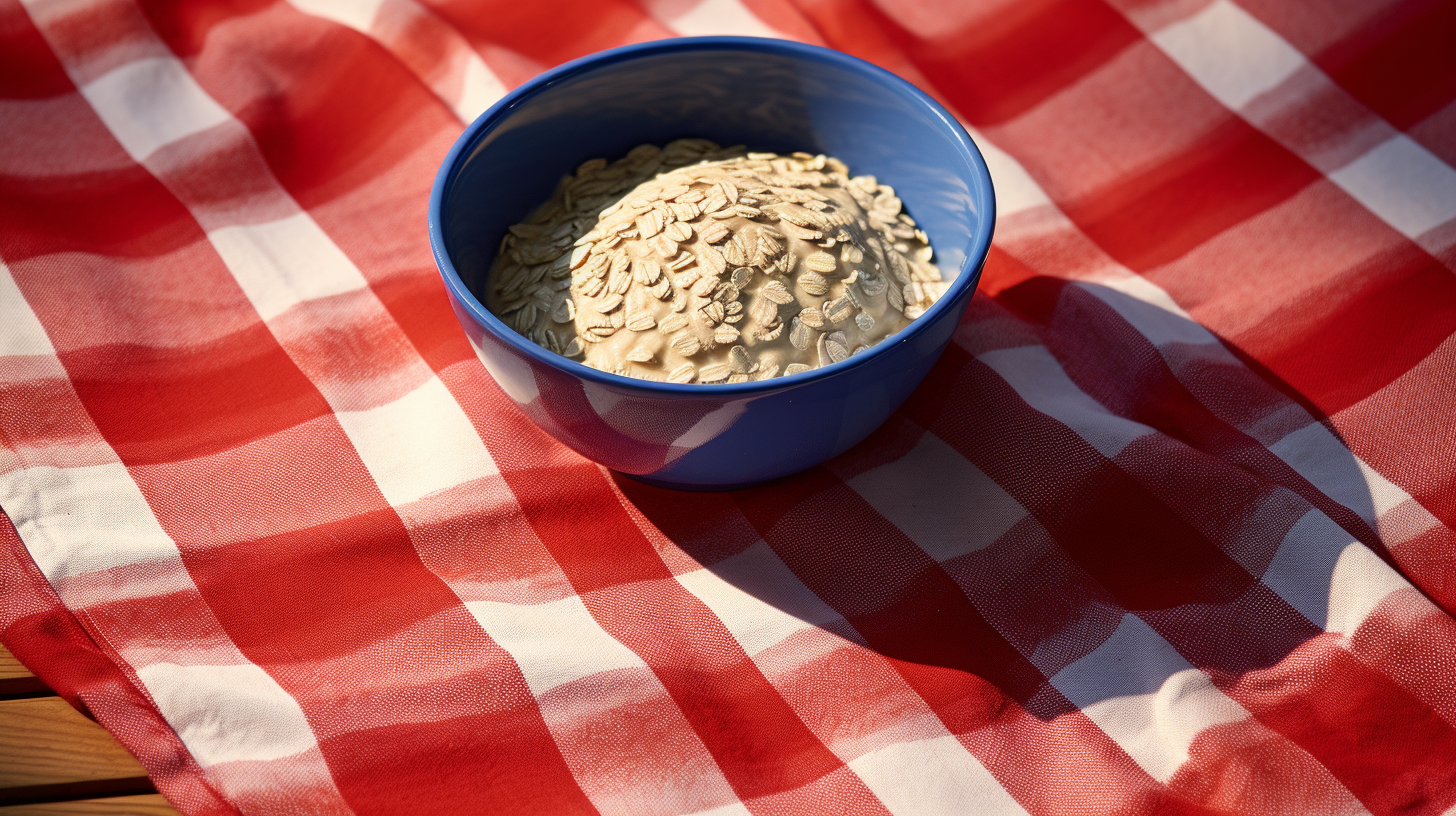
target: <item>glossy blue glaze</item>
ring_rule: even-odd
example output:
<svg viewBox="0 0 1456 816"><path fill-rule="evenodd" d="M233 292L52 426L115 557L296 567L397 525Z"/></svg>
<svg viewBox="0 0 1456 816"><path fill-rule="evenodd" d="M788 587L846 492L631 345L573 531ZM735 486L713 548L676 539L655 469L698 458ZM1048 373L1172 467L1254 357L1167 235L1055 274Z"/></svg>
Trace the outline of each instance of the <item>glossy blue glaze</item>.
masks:
<svg viewBox="0 0 1456 816"><path fill-rule="evenodd" d="M988 250L995 216L991 182L983 158L960 126L944 109L908 83L861 60L823 48L769 39L714 37L659 41L601 52L548 71L511 92L464 131L440 167L430 201L429 226L432 247L459 322L496 382L542 429L588 458L646 482L683 489L726 489L774 479L820 463L862 440L905 400L937 360L968 305ZM549 197L559 179L590 157L616 158L640 143L665 143L688 135L761 150L822 152L843 159L855 174L871 173L893 187L930 238L943 273L957 282L926 314L878 345L845 361L797 375L734 385L684 385L655 383L603 373L553 354L517 334L483 307L486 276L504 231Z"/></svg>

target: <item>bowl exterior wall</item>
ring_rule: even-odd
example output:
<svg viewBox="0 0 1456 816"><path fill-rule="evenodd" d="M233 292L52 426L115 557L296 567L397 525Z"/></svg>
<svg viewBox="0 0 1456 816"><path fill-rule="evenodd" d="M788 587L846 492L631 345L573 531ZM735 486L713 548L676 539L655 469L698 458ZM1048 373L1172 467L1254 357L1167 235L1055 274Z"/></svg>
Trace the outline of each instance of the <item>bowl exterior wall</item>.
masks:
<svg viewBox="0 0 1456 816"><path fill-rule="evenodd" d="M530 357L488 331L456 297L451 304L481 362L509 398L538 426L571 449L612 469L660 485L685 489L730 489L764 482L811 467L847 450L882 424L909 396L939 358L969 304L973 289L968 289L925 330L903 342L904 352L882 355L864 365L846 368L833 377L801 383L785 377L782 387L755 395L715 395L707 385L691 397L667 397L630 384L619 386L583 380Z"/></svg>

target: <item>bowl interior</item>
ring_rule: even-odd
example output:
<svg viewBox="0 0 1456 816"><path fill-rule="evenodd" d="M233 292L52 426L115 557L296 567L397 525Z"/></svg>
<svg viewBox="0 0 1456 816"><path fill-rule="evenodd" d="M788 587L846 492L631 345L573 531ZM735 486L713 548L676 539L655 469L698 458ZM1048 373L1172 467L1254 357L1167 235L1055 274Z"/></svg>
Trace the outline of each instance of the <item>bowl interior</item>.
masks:
<svg viewBox="0 0 1456 816"><path fill-rule="evenodd" d="M984 171L956 135L960 127L900 79L828 50L743 39L703 41L681 40L617 52L568 69L524 93L504 110L488 112L447 178L440 207L442 243L463 283L483 302L485 279L504 231L548 198L560 178L591 157L618 158L637 145L695 136L761 150L822 152L845 160L853 174L872 174L892 186L930 238L942 273L949 280L962 270L968 257L977 260L988 234L990 192Z"/></svg>

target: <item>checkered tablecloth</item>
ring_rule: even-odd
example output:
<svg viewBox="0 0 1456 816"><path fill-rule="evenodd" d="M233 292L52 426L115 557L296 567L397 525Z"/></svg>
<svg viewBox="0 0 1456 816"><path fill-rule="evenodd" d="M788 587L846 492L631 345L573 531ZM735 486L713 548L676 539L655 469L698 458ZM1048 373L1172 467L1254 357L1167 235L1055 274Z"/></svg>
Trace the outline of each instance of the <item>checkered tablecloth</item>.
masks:
<svg viewBox="0 0 1456 816"><path fill-rule="evenodd" d="M0 623L5 643L45 681L90 712L138 756L167 797L186 814L862 814L1448 814L1456 803L1456 325L1456 5L1450 0L881 0L0 0L0 508ZM433 173L466 120L542 69L606 46L708 32L781 36L832 46L889 68L931 92L966 123L992 165L1001 217L979 295L929 379L874 436L828 464L771 486L726 494L675 494L616 477L555 443L523 418L476 361L446 302L423 227Z"/></svg>

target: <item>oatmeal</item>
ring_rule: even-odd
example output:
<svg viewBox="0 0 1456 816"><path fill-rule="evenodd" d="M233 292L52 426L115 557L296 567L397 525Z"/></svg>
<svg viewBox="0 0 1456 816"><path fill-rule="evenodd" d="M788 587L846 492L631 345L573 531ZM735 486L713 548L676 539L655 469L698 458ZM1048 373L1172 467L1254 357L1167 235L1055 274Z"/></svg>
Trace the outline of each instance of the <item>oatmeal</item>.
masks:
<svg viewBox="0 0 1456 816"><path fill-rule="evenodd" d="M682 383L735 383L793 374L844 360L894 334L925 311L948 287L934 264L927 236L905 212L894 190L870 176L851 177L845 164L826 155L757 153L684 138L661 148L643 144L615 163L593 158L561 182L552 198L522 223L511 226L490 275L486 306L514 329L545 348L601 370L635 378Z"/></svg>

